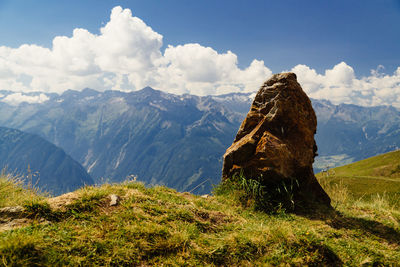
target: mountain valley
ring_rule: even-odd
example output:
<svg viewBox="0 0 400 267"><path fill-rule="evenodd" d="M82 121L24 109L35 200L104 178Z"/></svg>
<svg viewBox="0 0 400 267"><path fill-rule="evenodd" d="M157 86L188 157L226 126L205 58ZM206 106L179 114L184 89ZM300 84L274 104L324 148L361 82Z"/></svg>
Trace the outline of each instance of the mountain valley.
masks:
<svg viewBox="0 0 400 267"><path fill-rule="evenodd" d="M83 167L69 156L60 148L40 137L36 135L22 132L18 130L0 127L0 167L6 172L13 174L24 182L29 187L37 187L46 192L57 195L75 190L83 186L94 184L93 180Z"/></svg>
<svg viewBox="0 0 400 267"><path fill-rule="evenodd" d="M148 87L138 91L127 93L116 91L99 92L91 89L86 89L80 92L69 90L60 95L54 94L45 94L46 101L38 103L10 103L4 99L13 92L1 91L0 104L0 125L36 134L64 149L66 153L80 163L94 179L96 183L123 181L127 179L137 179L148 184L161 184L183 191L190 191L198 194L209 193L214 185L219 183L221 175L222 157L227 147L231 144L242 121L249 109L254 94L246 93L233 93L225 95L200 97L191 95L176 95L165 93ZM394 108L385 106L365 107L344 104L336 105L324 100L312 100L318 120L316 139L319 156L313 166L316 172L324 169L341 165L400 148L400 112ZM36 93L37 97L43 93Z"/></svg>

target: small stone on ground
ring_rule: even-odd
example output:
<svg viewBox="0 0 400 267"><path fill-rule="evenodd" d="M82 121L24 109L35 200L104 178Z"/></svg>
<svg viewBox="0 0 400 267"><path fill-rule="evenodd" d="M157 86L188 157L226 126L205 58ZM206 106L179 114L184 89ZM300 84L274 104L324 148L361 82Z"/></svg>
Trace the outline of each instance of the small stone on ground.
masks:
<svg viewBox="0 0 400 267"><path fill-rule="evenodd" d="M119 196L115 195L116 194L111 194L110 197L111 200L109 205L111 206L115 206L118 205L119 200Z"/></svg>

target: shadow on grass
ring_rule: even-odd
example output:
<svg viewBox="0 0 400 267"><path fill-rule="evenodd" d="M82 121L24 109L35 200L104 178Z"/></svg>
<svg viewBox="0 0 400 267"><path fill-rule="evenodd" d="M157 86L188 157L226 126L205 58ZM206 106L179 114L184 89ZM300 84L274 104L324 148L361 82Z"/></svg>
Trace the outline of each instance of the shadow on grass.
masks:
<svg viewBox="0 0 400 267"><path fill-rule="evenodd" d="M336 229L341 229L358 230L385 240L389 243L392 244L400 245L400 231L376 221L357 217L347 216L340 212L331 208L318 208L312 212L304 213L306 212L297 213L298 215L314 220L321 220L325 221L328 225Z"/></svg>
<svg viewBox="0 0 400 267"><path fill-rule="evenodd" d="M393 228L376 221L367 219L346 216L337 211L336 210L335 215L332 219L326 221L328 225L336 229L344 229L361 230L385 240L389 243L393 244L400 245L400 232Z"/></svg>
<svg viewBox="0 0 400 267"><path fill-rule="evenodd" d="M298 253L306 255L314 255L315 258L315 259L306 263L312 266L343 266L343 262L340 258L329 246L322 244L318 244L317 242L304 239L293 245L293 249ZM317 254L320 257L315 257Z"/></svg>

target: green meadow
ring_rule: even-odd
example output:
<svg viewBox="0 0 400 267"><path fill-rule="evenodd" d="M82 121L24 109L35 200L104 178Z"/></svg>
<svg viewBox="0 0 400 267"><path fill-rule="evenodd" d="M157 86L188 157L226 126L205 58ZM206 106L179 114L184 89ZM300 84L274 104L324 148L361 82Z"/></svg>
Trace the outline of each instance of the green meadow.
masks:
<svg viewBox="0 0 400 267"><path fill-rule="evenodd" d="M0 265L9 266L197 266L274 266L278 265L311 266L395 266L400 263L400 212L399 201L395 199L399 192L400 177L398 168L400 152L393 152L346 166L330 170L329 173L318 174L321 183L332 199L333 209L319 208L302 214L290 213L282 209L270 214L255 209L251 201L243 202L243 191L227 182L216 187L213 195L203 197L186 193L180 193L165 187L145 187L142 183L132 182L86 187L55 199L44 196L32 189L24 188L19 180L3 174L0 180L0 207L22 206L22 211L13 214L2 209L0 215ZM110 206L110 197L113 193L120 198L118 205ZM12 227L4 228L12 222L17 222Z"/></svg>

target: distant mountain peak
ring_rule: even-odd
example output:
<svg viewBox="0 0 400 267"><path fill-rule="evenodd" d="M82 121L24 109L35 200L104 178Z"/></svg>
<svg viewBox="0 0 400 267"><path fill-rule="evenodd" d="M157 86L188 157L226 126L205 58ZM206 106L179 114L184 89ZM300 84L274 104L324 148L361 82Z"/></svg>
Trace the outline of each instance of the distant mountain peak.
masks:
<svg viewBox="0 0 400 267"><path fill-rule="evenodd" d="M140 90L137 91L148 92L156 92L161 90L157 90L151 87L147 86L145 87Z"/></svg>
<svg viewBox="0 0 400 267"><path fill-rule="evenodd" d="M102 93L98 91L90 88L86 88L84 89L83 89L81 93L85 96L96 96Z"/></svg>

